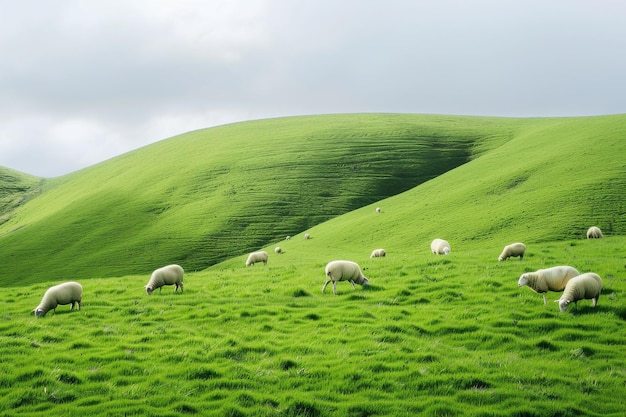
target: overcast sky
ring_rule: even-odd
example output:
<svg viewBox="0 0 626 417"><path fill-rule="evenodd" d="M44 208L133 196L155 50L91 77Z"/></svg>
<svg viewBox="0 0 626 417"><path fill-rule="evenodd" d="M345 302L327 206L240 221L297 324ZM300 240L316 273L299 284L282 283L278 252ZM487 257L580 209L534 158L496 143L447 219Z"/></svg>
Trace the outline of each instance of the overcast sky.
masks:
<svg viewBox="0 0 626 417"><path fill-rule="evenodd" d="M0 0L0 165L42 177L59 176L162 139L192 130L245 120L296 115L363 112L391 112L518 117L541 116L573 116L626 113L626 2L619 0L405 0L182 0L75 0Z"/></svg>

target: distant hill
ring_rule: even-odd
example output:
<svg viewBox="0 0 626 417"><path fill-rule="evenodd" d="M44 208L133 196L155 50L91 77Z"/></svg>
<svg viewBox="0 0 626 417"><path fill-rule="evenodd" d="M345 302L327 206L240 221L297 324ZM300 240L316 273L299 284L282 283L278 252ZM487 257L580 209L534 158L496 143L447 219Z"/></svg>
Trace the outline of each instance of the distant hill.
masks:
<svg viewBox="0 0 626 417"><path fill-rule="evenodd" d="M579 236L593 223L610 235L626 233L626 141L626 115L582 118L523 119L385 114L356 114L300 117L251 121L191 132L156 143L49 182L44 192L12 211L0 228L0 261L6 266L0 273L0 285L7 285L18 276L21 283L52 279L103 277L143 273L170 262L182 263L189 270L198 270L318 226L329 245L348 246L356 240L378 241L402 248L440 234L468 245L489 241L526 240L538 242ZM375 203L385 208L374 224L371 219L372 208L356 210Z"/></svg>
<svg viewBox="0 0 626 417"><path fill-rule="evenodd" d="M41 191L41 187L46 180L3 167L0 167L0 225L8 220L11 216L13 211L19 206L24 204L30 199Z"/></svg>

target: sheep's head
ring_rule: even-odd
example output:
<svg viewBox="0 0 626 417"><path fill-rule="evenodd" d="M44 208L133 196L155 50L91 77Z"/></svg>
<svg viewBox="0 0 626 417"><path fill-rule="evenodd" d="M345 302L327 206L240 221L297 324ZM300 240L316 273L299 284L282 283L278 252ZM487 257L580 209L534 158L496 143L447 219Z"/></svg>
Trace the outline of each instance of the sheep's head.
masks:
<svg viewBox="0 0 626 417"><path fill-rule="evenodd" d="M526 274L522 274L518 281L518 287L524 286L528 284L528 280L526 276Z"/></svg>
<svg viewBox="0 0 626 417"><path fill-rule="evenodd" d="M443 253L446 255L448 255L451 251L452 250L448 247L446 247L443 249Z"/></svg>
<svg viewBox="0 0 626 417"><path fill-rule="evenodd" d="M151 295L152 291L153 293L154 288L150 287L152 286L145 286L146 293L147 295Z"/></svg>
<svg viewBox="0 0 626 417"><path fill-rule="evenodd" d="M39 308L37 308L33 310L33 314L34 313L36 317L44 317L46 313L45 313L43 309Z"/></svg>
<svg viewBox="0 0 626 417"><path fill-rule="evenodd" d="M565 312L567 309L571 301L569 300L564 300L558 299L560 300L555 300L559 305L560 312Z"/></svg>
<svg viewBox="0 0 626 417"><path fill-rule="evenodd" d="M369 286L370 284L369 280L367 279L369 278L363 277L362 278L360 283L359 281L359 284L365 286Z"/></svg>

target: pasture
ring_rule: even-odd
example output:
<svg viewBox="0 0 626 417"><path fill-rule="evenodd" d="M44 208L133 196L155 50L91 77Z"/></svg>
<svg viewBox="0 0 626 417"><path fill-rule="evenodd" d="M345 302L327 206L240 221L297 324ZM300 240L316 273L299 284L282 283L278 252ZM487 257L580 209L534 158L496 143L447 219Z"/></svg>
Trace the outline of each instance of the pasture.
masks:
<svg viewBox="0 0 626 417"><path fill-rule="evenodd" d="M626 381L624 279L626 237L613 237L597 240L569 240L530 245L525 260L497 261L501 246L474 248L469 244L451 242L453 252L447 256L429 254L429 242L415 242L413 252L388 251L388 257L369 259L370 247L348 254L360 264L373 285L353 290L348 282L338 283L338 295L321 291L324 264L332 257L326 244L318 244L314 235L306 242L299 236L279 243L285 252L277 256L268 245L269 264L244 268L245 255L185 276L185 293L175 295L171 286L147 296L143 289L149 275L85 280L83 308L71 313L66 305L38 320L28 312L37 305L49 282L0 289L0 299L5 307L0 330L0 415L151 415L314 416L337 415L364 416L406 415L559 416L579 415L622 416L626 407L623 388ZM557 264L569 264L585 271L595 271L603 277L604 288L597 308L586 300L564 313L558 313L558 293L548 293L549 304L544 306L540 295L516 284L521 273Z"/></svg>
<svg viewBox="0 0 626 417"><path fill-rule="evenodd" d="M218 416L516 416L521 417L624 416L626 405L626 303L626 165L626 115L546 119L513 119L418 115L362 114L300 117L247 122L186 133L58 178L41 179L0 167L0 301L4 307L0 321L0 415L137 416L213 415ZM561 314L551 292L544 307L542 296L516 284L520 274L560 264L601 275L604 284L598 307L585 300ZM74 279L84 287L83 309L71 312L65 305L37 320L32 312L49 286ZM345 281L321 294L326 263L339 258L358 262L372 285L354 289ZM175 294L171 286L147 296L144 290L152 270L173 262L185 267L184 294ZM523 260L496 261L504 246L521 240L528 248ZM268 264L245 267L247 253L256 249L269 252ZM429 245L434 237L450 241L450 255L432 255ZM591 225L600 226L606 238L587 241L584 234ZM385 248L387 257L369 259L372 249Z"/></svg>

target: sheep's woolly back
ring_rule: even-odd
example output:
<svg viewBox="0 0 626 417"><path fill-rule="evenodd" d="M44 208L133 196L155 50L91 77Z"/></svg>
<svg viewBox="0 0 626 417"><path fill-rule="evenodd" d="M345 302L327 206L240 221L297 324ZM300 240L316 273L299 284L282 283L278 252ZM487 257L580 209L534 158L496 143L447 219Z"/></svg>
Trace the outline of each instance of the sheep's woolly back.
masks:
<svg viewBox="0 0 626 417"><path fill-rule="evenodd" d="M431 243L431 252L437 254L449 254L451 250L450 245L448 242L442 239L436 238L438 239L434 239Z"/></svg>
<svg viewBox="0 0 626 417"><path fill-rule="evenodd" d="M59 305L73 304L72 305L71 309L73 309L75 304L77 304L79 310L82 300L82 294L83 290L81 284L74 282L66 282L49 288L45 293L40 303L33 311L37 317L43 317L49 311L54 309Z"/></svg>
<svg viewBox="0 0 626 417"><path fill-rule="evenodd" d="M152 274L149 281L145 286L146 292L149 295L155 290L166 285L175 285L175 293L180 286L182 293L183 289L184 270L180 265L172 264L155 270Z"/></svg>
<svg viewBox="0 0 626 417"><path fill-rule="evenodd" d="M505 246L498 259L500 261L506 260L510 257L520 257L520 260L523 259L525 253L526 247L523 243L519 242Z"/></svg>
<svg viewBox="0 0 626 417"><path fill-rule="evenodd" d="M250 253L246 261L245 266L247 267L253 265L258 262L262 262L267 265L268 256L267 252L263 251L256 251L258 252L254 252Z"/></svg>
<svg viewBox="0 0 626 417"><path fill-rule="evenodd" d="M604 237L603 236L601 229L595 226L593 226L589 228L586 235L588 239L600 238Z"/></svg>
<svg viewBox="0 0 626 417"><path fill-rule="evenodd" d="M559 305L561 311L565 311L570 303L585 299L593 299L593 306L595 307L599 298L602 288L602 281L599 275L592 273L585 273L571 279L567 284L562 295L558 301Z"/></svg>
<svg viewBox="0 0 626 417"><path fill-rule="evenodd" d="M538 293L544 293L550 291L563 291L568 281L572 278L580 274L576 269L570 266L558 266L522 274L518 282L518 286L528 285L532 290Z"/></svg>

